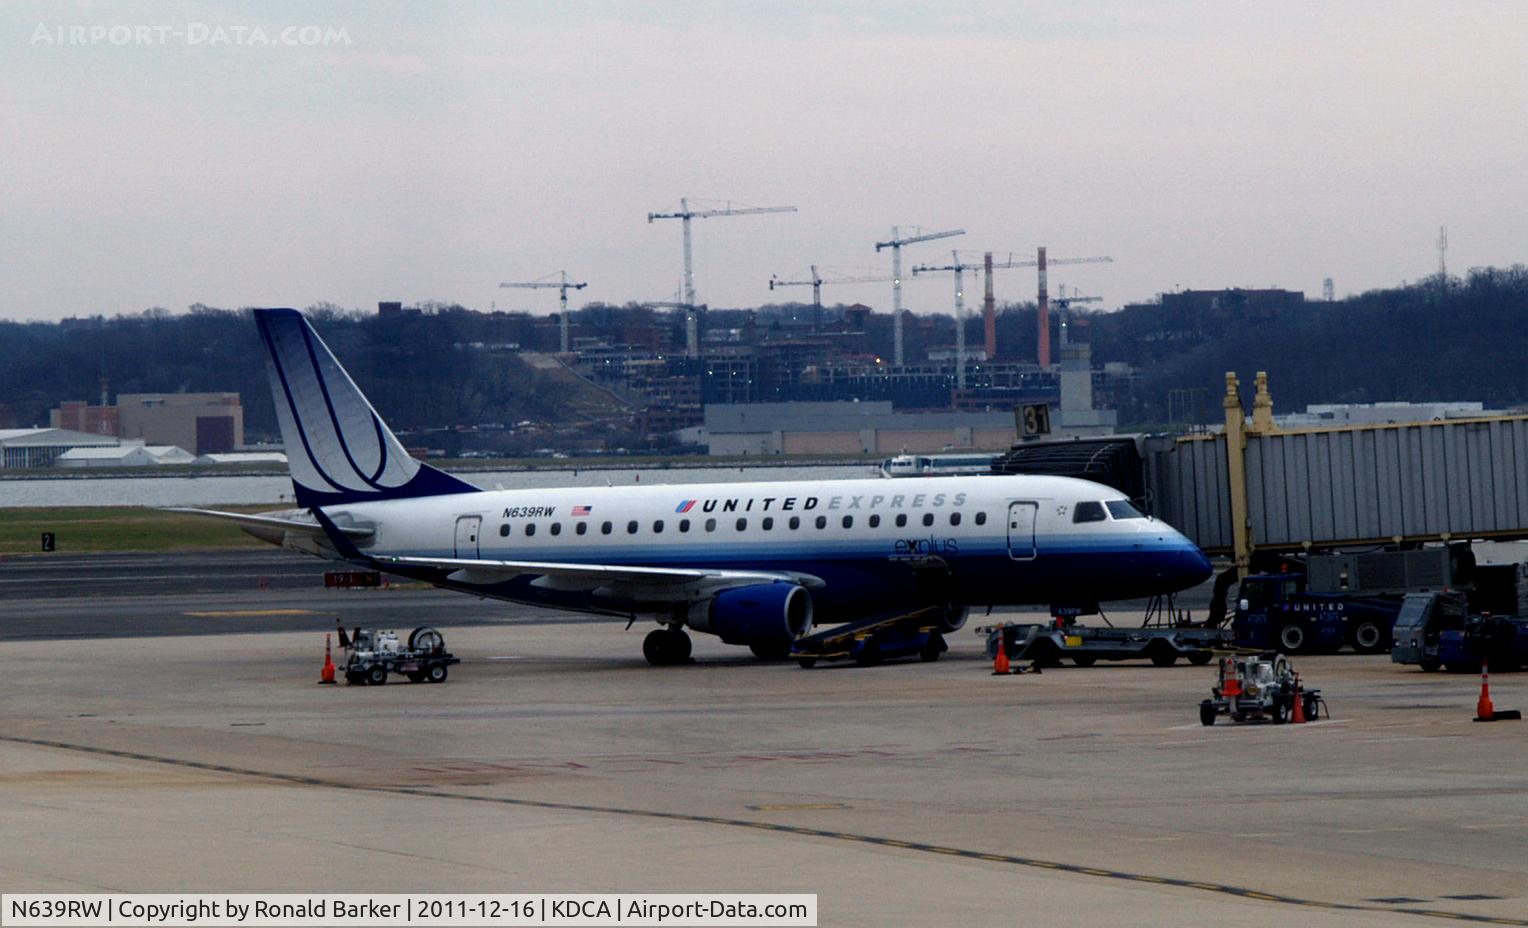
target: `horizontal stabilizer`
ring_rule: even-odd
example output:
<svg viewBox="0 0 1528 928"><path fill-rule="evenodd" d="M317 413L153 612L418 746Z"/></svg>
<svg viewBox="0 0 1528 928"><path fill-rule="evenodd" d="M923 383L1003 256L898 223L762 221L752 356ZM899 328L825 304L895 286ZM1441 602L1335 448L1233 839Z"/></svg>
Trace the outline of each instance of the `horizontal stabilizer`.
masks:
<svg viewBox="0 0 1528 928"><path fill-rule="evenodd" d="M231 522L247 528L262 529L277 532L288 532L318 538L327 538L325 529L316 521L271 515L238 513L183 507L168 507L164 511L191 514ZM338 530L349 538L358 540L370 538L375 531L370 528L337 526Z"/></svg>

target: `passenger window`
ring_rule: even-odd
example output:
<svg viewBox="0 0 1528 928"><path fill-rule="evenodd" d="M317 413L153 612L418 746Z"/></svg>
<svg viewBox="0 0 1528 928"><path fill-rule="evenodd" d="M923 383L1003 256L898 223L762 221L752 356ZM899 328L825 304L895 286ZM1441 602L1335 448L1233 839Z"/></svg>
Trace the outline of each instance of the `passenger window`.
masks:
<svg viewBox="0 0 1528 928"><path fill-rule="evenodd" d="M848 529L852 527L853 523L853 516L849 515L845 515L842 520L842 524L843 528Z"/></svg>
<svg viewBox="0 0 1528 928"><path fill-rule="evenodd" d="M800 526L800 518L794 516L789 519L789 530L798 530Z"/></svg>
<svg viewBox="0 0 1528 928"><path fill-rule="evenodd" d="M705 523L705 532L714 532L716 525L716 520L713 518L708 518Z"/></svg>
<svg viewBox="0 0 1528 928"><path fill-rule="evenodd" d="M899 513L896 517L896 527L905 527L907 523L907 515L904 513Z"/></svg>
<svg viewBox="0 0 1528 928"><path fill-rule="evenodd" d="M502 537L508 537L510 533L510 527L508 523L500 525L499 534Z"/></svg>
<svg viewBox="0 0 1528 928"><path fill-rule="evenodd" d="M818 516L815 520L815 527L818 529L825 529L827 521L825 516Z"/></svg>
<svg viewBox="0 0 1528 928"><path fill-rule="evenodd" d="M612 534L613 526L610 521L604 521L601 527L601 533L605 535Z"/></svg>
<svg viewBox="0 0 1528 928"><path fill-rule="evenodd" d="M576 534L581 535L586 534L588 523L582 522L578 522L576 528Z"/></svg>
<svg viewBox="0 0 1528 928"><path fill-rule="evenodd" d="M638 523L635 519L628 522L627 529L628 534L636 534L640 525Z"/></svg>
<svg viewBox="0 0 1528 928"><path fill-rule="evenodd" d="M561 534L561 523L553 522L550 527L550 533L555 536Z"/></svg>
<svg viewBox="0 0 1528 928"><path fill-rule="evenodd" d="M527 536L534 536L536 528L534 523L527 523L524 528L524 534Z"/></svg>
<svg viewBox="0 0 1528 928"><path fill-rule="evenodd" d="M682 533L687 533L690 529L690 520L686 519L682 519L679 523L679 531Z"/></svg>
<svg viewBox="0 0 1528 928"><path fill-rule="evenodd" d="M656 520L653 524L653 531L655 534L664 532L664 524L663 520Z"/></svg>
<svg viewBox="0 0 1528 928"><path fill-rule="evenodd" d="M975 524L979 526L985 524L987 520L987 514L983 511L975 513Z"/></svg>
<svg viewBox="0 0 1528 928"><path fill-rule="evenodd" d="M762 521L762 528L767 531L773 528L773 517L765 517Z"/></svg>
<svg viewBox="0 0 1528 928"><path fill-rule="evenodd" d="M1082 523L1104 521L1106 517L1104 508L1101 503L1092 501L1077 502L1073 511L1073 523Z"/></svg>
<svg viewBox="0 0 1528 928"><path fill-rule="evenodd" d="M1147 517L1134 507L1128 500L1112 500L1105 503L1109 513L1115 520L1143 519Z"/></svg>
<svg viewBox="0 0 1528 928"><path fill-rule="evenodd" d="M958 526L961 524L962 516L960 512L954 512L950 514L949 520L951 526Z"/></svg>
<svg viewBox="0 0 1528 928"><path fill-rule="evenodd" d="M934 522L934 517L933 513L925 513L922 520L925 527L932 526Z"/></svg>
<svg viewBox="0 0 1528 928"><path fill-rule="evenodd" d="M747 527L747 518L738 518L736 521L736 529L739 531L744 531Z"/></svg>
<svg viewBox="0 0 1528 928"><path fill-rule="evenodd" d="M875 528L879 526L881 517L877 514L871 514L868 519L868 523L871 528Z"/></svg>

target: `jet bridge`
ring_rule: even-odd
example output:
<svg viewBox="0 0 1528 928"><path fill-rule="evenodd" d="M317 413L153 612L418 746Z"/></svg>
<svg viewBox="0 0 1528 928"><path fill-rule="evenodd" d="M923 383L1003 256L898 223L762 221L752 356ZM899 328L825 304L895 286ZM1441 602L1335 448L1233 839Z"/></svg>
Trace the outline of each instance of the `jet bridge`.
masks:
<svg viewBox="0 0 1528 928"><path fill-rule="evenodd" d="M1212 434L1181 436L1126 435L1103 438L1021 444L993 464L996 473L1059 473L1105 483L1135 498L1143 508L1181 531L1207 553L1232 556L1245 566L1253 552L1295 552L1337 547L1489 539L1528 539L1528 416L1521 415L1327 428L1277 429L1264 374L1259 374L1252 421L1246 419L1235 374L1227 374L1225 430Z"/></svg>

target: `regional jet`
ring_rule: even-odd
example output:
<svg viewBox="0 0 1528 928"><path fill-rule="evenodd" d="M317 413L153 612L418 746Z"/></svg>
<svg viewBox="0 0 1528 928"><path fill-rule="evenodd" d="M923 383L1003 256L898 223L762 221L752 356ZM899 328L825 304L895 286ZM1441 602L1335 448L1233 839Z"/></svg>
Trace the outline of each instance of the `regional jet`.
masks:
<svg viewBox="0 0 1528 928"><path fill-rule="evenodd" d="M935 609L942 632L958 631L973 607L1028 604L1088 608L1104 601L1172 593L1202 583L1212 571L1202 551L1170 526L1140 513L1123 494L1102 485L1066 477L1002 475L542 489L484 490L410 456L306 319L292 309L255 310L298 508L256 515L190 510L237 523L256 537L287 548L483 597L625 618L652 616L659 625L644 638L643 655L655 666L689 660L691 631L712 634L766 659L782 659L817 620L845 622L897 610Z"/></svg>

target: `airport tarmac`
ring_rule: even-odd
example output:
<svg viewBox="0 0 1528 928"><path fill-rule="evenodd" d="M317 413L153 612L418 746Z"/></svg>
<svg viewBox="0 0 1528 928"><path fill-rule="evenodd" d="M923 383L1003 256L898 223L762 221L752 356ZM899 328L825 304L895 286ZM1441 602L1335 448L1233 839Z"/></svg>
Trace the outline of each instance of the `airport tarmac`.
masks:
<svg viewBox="0 0 1528 928"><path fill-rule="evenodd" d="M0 886L7 891L474 891L817 892L821 924L1265 925L1281 917L1303 925L1431 924L1443 920L1528 925L1528 731L1521 723L1471 724L1479 678L1430 674L1351 654L1297 659L1297 668L1329 698L1333 719L1305 726L1200 726L1195 715L1213 669L1123 664L994 678L969 628L938 663L899 662L872 669L758 664L742 651L697 634L694 666L650 669L639 655L644 630L425 590L243 589L124 583L107 595L4 594L4 701L0 705ZM445 685L317 686L323 628L370 613L404 628L426 615L464 660ZM1491 679L1497 706L1528 709L1528 673ZM120 561L110 569L135 577L152 564Z"/></svg>

